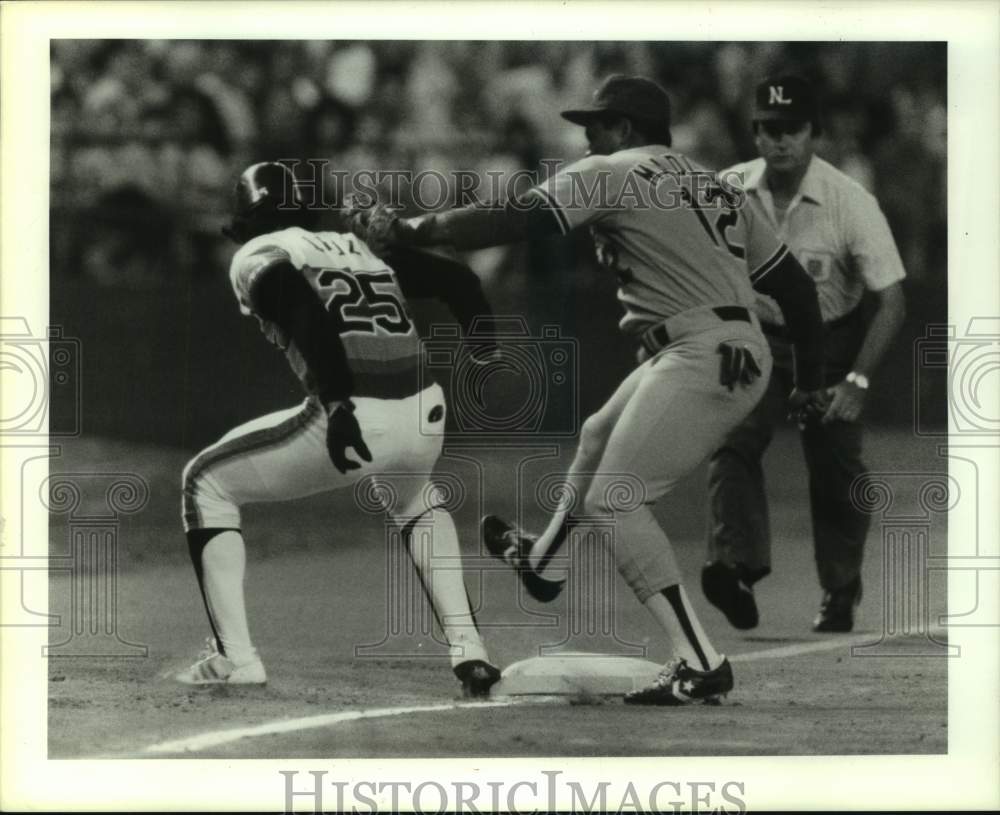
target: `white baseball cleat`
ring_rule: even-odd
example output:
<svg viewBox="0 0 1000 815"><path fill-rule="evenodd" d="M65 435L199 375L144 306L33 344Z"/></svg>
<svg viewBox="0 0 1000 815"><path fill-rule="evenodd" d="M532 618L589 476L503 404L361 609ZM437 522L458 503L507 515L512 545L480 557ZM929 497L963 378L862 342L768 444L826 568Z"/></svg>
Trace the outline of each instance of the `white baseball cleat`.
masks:
<svg viewBox="0 0 1000 815"><path fill-rule="evenodd" d="M229 658L218 652L215 641L211 639L208 642L208 649L202 654L200 659L187 669L175 675L175 680L183 684L196 685L264 685L267 680L264 666L260 658L256 656L249 662L237 666Z"/></svg>

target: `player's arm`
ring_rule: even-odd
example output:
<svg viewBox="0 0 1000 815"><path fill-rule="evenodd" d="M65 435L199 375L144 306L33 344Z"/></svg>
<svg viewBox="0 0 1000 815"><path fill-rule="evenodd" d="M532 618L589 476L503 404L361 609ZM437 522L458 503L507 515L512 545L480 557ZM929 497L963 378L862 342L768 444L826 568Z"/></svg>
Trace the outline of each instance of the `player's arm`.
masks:
<svg viewBox="0 0 1000 815"><path fill-rule="evenodd" d="M316 381L317 394L324 404L349 400L353 389L352 377L341 338L338 318L324 308L321 302L300 272L287 259L274 261L258 270L248 282L247 289L251 306L255 314L279 326L282 331L295 345Z"/></svg>
<svg viewBox="0 0 1000 815"><path fill-rule="evenodd" d="M556 215L550 206L538 197L526 195L501 205L485 206L470 206L398 221L393 236L394 243L405 246L418 247L451 245L458 249L467 250L517 242L531 238L559 234L560 230Z"/></svg>
<svg viewBox="0 0 1000 815"><path fill-rule="evenodd" d="M342 473L361 467L359 463L347 458L347 449L352 447L363 460L372 462L372 454L363 439L350 397L353 392L353 380L340 333L342 327L338 317L326 309L300 272L286 259L276 259L259 269L246 283L248 298L254 312L264 319L275 323L295 345L314 380L317 395L327 412L326 442L328 453L335 467Z"/></svg>
<svg viewBox="0 0 1000 815"><path fill-rule="evenodd" d="M397 219L391 224L386 242L412 246L451 245L458 249L473 249L515 242L531 238L567 233L597 220L606 213L598 197L588 195L584 200L580 191L593 191L599 182L608 192L608 200L613 199L615 190L623 184L626 176L623 168L611 165L604 156L591 156L572 164L524 194L505 203L486 206L471 206L409 219Z"/></svg>
<svg viewBox="0 0 1000 815"><path fill-rule="evenodd" d="M394 271L405 296L416 298L434 298L444 303L455 317L465 336L469 335L475 323L488 322L493 314L491 306L485 295L478 275L465 264L431 252L404 246L395 246L390 249L387 260Z"/></svg>
<svg viewBox="0 0 1000 815"><path fill-rule="evenodd" d="M770 259L756 269L751 275L751 282L756 290L774 299L780 307L794 347L794 372L796 389L803 392L813 392L822 389L824 382L823 323L814 282L805 271L785 245L781 244Z"/></svg>
<svg viewBox="0 0 1000 815"><path fill-rule="evenodd" d="M752 204L748 202L739 209L746 231L746 260L752 285L758 291L774 299L780 308L794 347L794 373L796 390L800 392L816 392L824 388L823 322L814 282Z"/></svg>

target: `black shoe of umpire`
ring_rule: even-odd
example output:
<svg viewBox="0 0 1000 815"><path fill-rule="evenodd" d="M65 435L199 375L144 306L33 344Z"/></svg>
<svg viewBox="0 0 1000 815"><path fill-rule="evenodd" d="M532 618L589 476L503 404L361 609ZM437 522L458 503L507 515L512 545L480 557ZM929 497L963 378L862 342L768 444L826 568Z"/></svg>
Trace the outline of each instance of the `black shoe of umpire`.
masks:
<svg viewBox="0 0 1000 815"><path fill-rule="evenodd" d="M482 518L481 525L482 538L489 552L512 567L530 595L540 602L549 602L558 597L563 588L565 581L554 581L543 578L531 567L528 557L531 549L537 538L525 533L516 526L494 515L487 515Z"/></svg>
<svg viewBox="0 0 1000 815"><path fill-rule="evenodd" d="M711 561L702 568L701 581L703 593L710 603L722 611L731 625L740 630L754 629L759 623L759 614L752 587L745 579L743 571L740 567L731 566L720 561Z"/></svg>
<svg viewBox="0 0 1000 815"><path fill-rule="evenodd" d="M500 671L492 665L481 660L468 660L455 666L453 671L462 684L463 697L477 699L488 698L492 687L501 677Z"/></svg>
<svg viewBox="0 0 1000 815"><path fill-rule="evenodd" d="M862 594L862 587L860 576L843 587L824 594L820 610L813 623L813 631L820 633L846 633L852 631L854 623L854 613L861 600Z"/></svg>

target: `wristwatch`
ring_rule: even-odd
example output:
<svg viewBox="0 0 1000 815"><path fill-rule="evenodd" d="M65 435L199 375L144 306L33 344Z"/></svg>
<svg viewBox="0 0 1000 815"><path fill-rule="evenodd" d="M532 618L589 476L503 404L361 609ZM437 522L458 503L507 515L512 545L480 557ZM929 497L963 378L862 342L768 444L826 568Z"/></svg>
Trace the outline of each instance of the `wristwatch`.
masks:
<svg viewBox="0 0 1000 815"><path fill-rule="evenodd" d="M858 373L854 371L850 371L845 377L845 381L854 385L860 389L865 390L869 388L869 378L863 374Z"/></svg>

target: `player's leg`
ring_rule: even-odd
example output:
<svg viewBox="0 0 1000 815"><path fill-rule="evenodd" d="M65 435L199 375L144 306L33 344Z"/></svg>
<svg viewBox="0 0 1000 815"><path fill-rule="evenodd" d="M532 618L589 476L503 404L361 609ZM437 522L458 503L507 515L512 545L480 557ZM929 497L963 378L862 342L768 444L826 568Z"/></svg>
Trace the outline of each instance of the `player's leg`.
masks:
<svg viewBox="0 0 1000 815"><path fill-rule="evenodd" d="M861 597L861 569L865 542L870 524L870 515L857 507L851 496L851 484L866 471L862 458L863 426L858 422L837 421L826 425L813 424L804 428L801 435L809 476L809 489L815 558L820 584L824 592L822 608L814 623L814 630L825 632L844 632L853 629L854 609Z"/></svg>
<svg viewBox="0 0 1000 815"><path fill-rule="evenodd" d="M190 683L233 682L263 680L263 669L250 636L244 597L245 546L241 530L241 506L247 503L292 499L349 484L365 470L342 475L334 468L325 451L326 414L318 403L308 399L303 406L271 414L236 428L190 461L183 474L183 516L190 552L218 651L177 678Z"/></svg>
<svg viewBox="0 0 1000 815"><path fill-rule="evenodd" d="M616 421L642 376L636 369L619 387L608 402L598 411L586 419L581 427L580 436L573 460L567 473L559 506L550 519L546 528L533 545L528 555L528 563L543 577L545 570L564 542L571 522L571 514L579 505L599 464Z"/></svg>
<svg viewBox="0 0 1000 815"><path fill-rule="evenodd" d="M499 678L499 672L491 663L472 610L464 580L458 534L452 517L445 507L444 495L433 484L433 471L441 451L445 420L443 391L436 386L415 397L401 401L393 408L398 414L393 423L400 437L400 446L390 472L373 477L387 499L387 510L400 527L403 539L435 616L449 646L452 667L468 696L483 696Z"/></svg>
<svg viewBox="0 0 1000 815"><path fill-rule="evenodd" d="M524 533L514 525L495 516L487 516L483 522L483 537L488 549L517 568L526 588L533 597L544 602L554 599L560 592L565 579L551 574L560 568L555 566L547 575L546 571L561 550L574 523L573 513L581 503L606 447L608 439L618 418L634 392L650 362L646 362L635 369L619 386L605 405L583 423L577 448L563 487L560 503L542 534L536 537Z"/></svg>
<svg viewBox="0 0 1000 815"><path fill-rule="evenodd" d="M657 356L617 421L585 500L585 513L615 516L615 558L618 570L665 633L672 653L678 659L666 674L671 684L665 694L660 687L626 698L629 702L678 704L686 700L684 687L673 688L672 682L693 682L694 698L713 697L732 686L731 672L723 657L716 652L699 621L681 584L681 575L668 538L653 515L652 506L717 446L725 434L748 414L763 393L770 370L770 354L756 332L726 327L700 333ZM752 384L730 391L719 383L718 343L734 337L736 341L750 348L764 374ZM645 488L645 497L626 508L615 506L615 482L623 474L636 477Z"/></svg>
<svg viewBox="0 0 1000 815"><path fill-rule="evenodd" d="M747 417L727 434L721 445L710 455L708 468L709 520L707 561L701 572L702 590L707 599L724 613L731 625L742 630L754 628L760 622L752 585L771 572L771 534L762 458L772 439L774 426L785 416L787 396L791 389L788 375L776 362L765 394Z"/></svg>
<svg viewBox="0 0 1000 815"><path fill-rule="evenodd" d="M730 566L742 564L750 571L763 575L770 572L770 523L762 460L763 455L772 439L775 417L780 408L782 386L774 375L765 395L749 415L738 426L728 433L719 448L710 455L708 469L708 486L710 506L710 524L708 546L708 561L720 561Z"/></svg>

